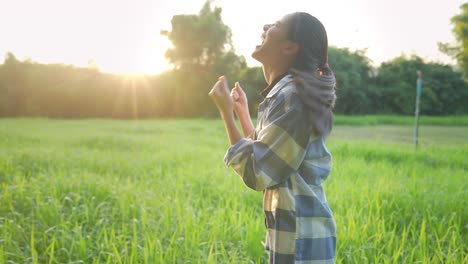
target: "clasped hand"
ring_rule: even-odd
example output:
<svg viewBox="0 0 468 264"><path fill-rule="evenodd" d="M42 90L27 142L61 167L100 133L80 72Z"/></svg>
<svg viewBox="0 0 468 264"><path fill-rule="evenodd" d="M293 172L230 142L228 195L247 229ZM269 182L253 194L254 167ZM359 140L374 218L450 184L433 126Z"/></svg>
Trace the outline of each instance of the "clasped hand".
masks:
<svg viewBox="0 0 468 264"><path fill-rule="evenodd" d="M220 76L209 93L210 96L215 103L218 109L222 115L229 114L235 111L238 115L243 113L248 112L247 98L245 93L240 86L238 82L236 82L235 86L230 93L226 79L224 76Z"/></svg>

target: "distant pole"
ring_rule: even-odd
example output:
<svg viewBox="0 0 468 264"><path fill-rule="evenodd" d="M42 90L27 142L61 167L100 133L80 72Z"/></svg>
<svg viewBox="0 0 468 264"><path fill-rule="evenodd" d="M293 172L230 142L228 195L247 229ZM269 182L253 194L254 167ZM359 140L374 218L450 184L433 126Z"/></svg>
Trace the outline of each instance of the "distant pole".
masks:
<svg viewBox="0 0 468 264"><path fill-rule="evenodd" d="M420 100L422 85L422 73L419 69L417 72L417 76L418 75L416 86L416 97L415 116L415 127L414 134L415 150L417 150L418 144L418 140L419 120L419 108Z"/></svg>

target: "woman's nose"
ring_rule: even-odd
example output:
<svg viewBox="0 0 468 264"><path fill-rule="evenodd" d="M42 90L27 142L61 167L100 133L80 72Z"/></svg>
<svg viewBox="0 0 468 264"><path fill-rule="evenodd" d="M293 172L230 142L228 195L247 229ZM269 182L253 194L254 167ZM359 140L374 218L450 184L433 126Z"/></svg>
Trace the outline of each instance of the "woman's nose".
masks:
<svg viewBox="0 0 468 264"><path fill-rule="evenodd" d="M263 29L265 32L268 31L268 30L271 26L273 24L265 24L263 27Z"/></svg>

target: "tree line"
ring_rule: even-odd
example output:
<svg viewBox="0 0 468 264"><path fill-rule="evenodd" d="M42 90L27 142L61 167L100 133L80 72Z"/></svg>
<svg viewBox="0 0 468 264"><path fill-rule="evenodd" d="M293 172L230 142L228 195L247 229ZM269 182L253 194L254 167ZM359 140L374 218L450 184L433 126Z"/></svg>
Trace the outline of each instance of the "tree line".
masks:
<svg viewBox="0 0 468 264"><path fill-rule="evenodd" d="M216 110L207 95L218 76L226 75L232 86L234 80L239 80L249 98L251 112L255 116L256 108L263 98L258 94L266 85L261 67L248 67L243 57L236 54L231 41L231 31L221 18L222 8L211 6L211 2L207 1L198 14L173 16L171 23L172 30L160 32L172 42L172 46L166 53L167 60L173 65L172 69L158 75L134 77L104 73L95 68L80 68L62 64L42 64L27 60L19 60L11 53L7 53L4 62L0 66L0 117L16 117L31 116L57 118L121 118L125 119L191 117L217 117ZM468 113L468 84L463 77L463 73L451 66L433 62L428 62L417 56L400 56L384 63L376 68L372 66L370 60L362 50L352 51L346 48L329 47L329 63L337 78L337 100L335 112L339 114L401 114L408 115L414 113L414 105L416 93L416 70L423 71L423 86L420 105L422 115L455 115ZM448 44L441 44L441 48L449 49Z"/></svg>

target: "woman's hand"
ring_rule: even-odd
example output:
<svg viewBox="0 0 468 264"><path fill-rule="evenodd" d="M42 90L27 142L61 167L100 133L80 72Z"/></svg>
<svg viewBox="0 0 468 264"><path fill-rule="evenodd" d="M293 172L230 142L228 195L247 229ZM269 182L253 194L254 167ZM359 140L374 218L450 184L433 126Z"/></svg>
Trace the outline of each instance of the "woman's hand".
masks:
<svg viewBox="0 0 468 264"><path fill-rule="evenodd" d="M238 82L236 82L235 87L232 89L231 94L234 104L234 110L238 116L243 116L249 113L247 96L243 90Z"/></svg>
<svg viewBox="0 0 468 264"><path fill-rule="evenodd" d="M229 91L226 78L222 75L215 84L212 89L209 93L209 95L215 103L218 109L222 115L232 113L234 109L234 104Z"/></svg>
<svg viewBox="0 0 468 264"><path fill-rule="evenodd" d="M231 145L236 144L242 137L237 127L233 112L234 104L229 91L226 79L224 76L221 76L215 84L212 89L209 93L209 95L215 103L220 113L224 123L228 136Z"/></svg>
<svg viewBox="0 0 468 264"><path fill-rule="evenodd" d="M237 81L234 87L230 93L234 103L234 109L238 117L245 137L251 136L254 129L253 123L252 122L250 116L247 97L245 93L241 87Z"/></svg>

